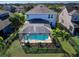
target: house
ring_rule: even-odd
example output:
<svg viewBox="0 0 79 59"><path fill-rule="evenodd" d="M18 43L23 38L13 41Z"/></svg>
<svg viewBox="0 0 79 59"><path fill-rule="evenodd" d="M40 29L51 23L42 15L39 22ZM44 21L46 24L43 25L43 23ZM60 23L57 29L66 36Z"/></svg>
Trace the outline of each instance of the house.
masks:
<svg viewBox="0 0 79 59"><path fill-rule="evenodd" d="M20 5L22 6L16 6L15 12L16 11L17 12L24 13L25 11L24 6Z"/></svg>
<svg viewBox="0 0 79 59"><path fill-rule="evenodd" d="M46 6L42 5L37 5L39 6L35 6L34 8L27 12L26 13L25 15L26 21L23 27L20 28L19 35L19 39L21 40L21 44L22 42L23 44L28 42L33 43L41 43L39 42L44 43L52 43L51 36L50 38L51 25L53 25L51 26L55 28L56 24L57 13L52 10L48 9Z"/></svg>
<svg viewBox="0 0 79 59"><path fill-rule="evenodd" d="M5 11L1 12L3 11L0 11L0 20L3 20L9 17L9 12Z"/></svg>
<svg viewBox="0 0 79 59"><path fill-rule="evenodd" d="M5 37L9 36L12 31L12 28L11 23L8 18L9 17L9 13L7 12L0 12L0 36Z"/></svg>
<svg viewBox="0 0 79 59"><path fill-rule="evenodd" d="M79 6L77 5L67 5L63 7L61 12L59 16L59 23L65 28L73 35L79 35Z"/></svg>
<svg viewBox="0 0 79 59"><path fill-rule="evenodd" d="M15 7L14 5L8 4L4 4L3 8L4 8L5 11L8 11L14 13L16 8Z"/></svg>
<svg viewBox="0 0 79 59"><path fill-rule="evenodd" d="M48 9L45 5L37 5L39 6L35 6L34 8L27 12L25 18L26 16L26 20L34 22L41 22L42 23L44 20L44 23L47 22L50 24L51 24L51 26L55 28L56 26L57 14L54 10L52 10ZM42 20L43 21L41 21L41 20Z"/></svg>

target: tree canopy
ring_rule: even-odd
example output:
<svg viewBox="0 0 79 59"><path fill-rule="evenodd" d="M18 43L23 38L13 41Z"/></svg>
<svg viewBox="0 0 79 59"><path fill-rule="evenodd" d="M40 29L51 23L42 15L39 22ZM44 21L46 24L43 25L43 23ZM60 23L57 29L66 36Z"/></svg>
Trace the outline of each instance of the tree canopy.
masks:
<svg viewBox="0 0 79 59"><path fill-rule="evenodd" d="M15 13L9 17L9 19L12 23L15 28L19 28L19 26L23 25L25 21L25 16L21 13Z"/></svg>

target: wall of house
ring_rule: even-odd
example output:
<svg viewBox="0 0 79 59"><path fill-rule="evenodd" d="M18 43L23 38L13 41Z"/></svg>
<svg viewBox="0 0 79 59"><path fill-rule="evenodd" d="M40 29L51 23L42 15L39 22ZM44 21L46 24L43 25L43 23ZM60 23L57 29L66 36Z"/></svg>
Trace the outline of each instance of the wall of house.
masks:
<svg viewBox="0 0 79 59"><path fill-rule="evenodd" d="M74 27L71 21L72 20L72 16L70 16L66 8L64 8L60 14L59 17L59 23L60 23L66 27L70 32L72 34L74 34ZM70 30L70 26L72 26L72 31Z"/></svg>
<svg viewBox="0 0 79 59"><path fill-rule="evenodd" d="M29 14L27 15L26 13L26 20L39 19L43 19L48 21L53 24L51 25L55 27L57 18L57 14Z"/></svg>

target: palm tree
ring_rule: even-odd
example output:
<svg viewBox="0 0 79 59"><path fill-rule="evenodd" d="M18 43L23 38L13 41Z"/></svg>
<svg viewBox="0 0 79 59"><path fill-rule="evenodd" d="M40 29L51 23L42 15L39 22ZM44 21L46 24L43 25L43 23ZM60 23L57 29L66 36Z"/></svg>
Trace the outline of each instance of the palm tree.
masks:
<svg viewBox="0 0 79 59"><path fill-rule="evenodd" d="M62 30L62 35L61 33L63 41L64 39L69 40L71 36L70 35L67 31L66 33L65 30Z"/></svg>
<svg viewBox="0 0 79 59"><path fill-rule="evenodd" d="M55 28L57 29L53 29L51 32L52 36L55 38L59 37L61 33L61 32L59 28Z"/></svg>
<svg viewBox="0 0 79 59"><path fill-rule="evenodd" d="M14 27L15 31L22 25L24 24L25 20L25 18L23 14L21 13L16 13L12 15L9 17L9 19L12 23L13 27Z"/></svg>

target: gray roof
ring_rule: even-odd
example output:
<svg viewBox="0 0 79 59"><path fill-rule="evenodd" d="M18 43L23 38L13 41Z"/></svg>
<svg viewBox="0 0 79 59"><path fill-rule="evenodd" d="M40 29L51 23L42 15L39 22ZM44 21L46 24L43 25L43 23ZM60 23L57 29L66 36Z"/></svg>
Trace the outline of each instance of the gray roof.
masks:
<svg viewBox="0 0 79 59"><path fill-rule="evenodd" d="M51 10L44 5L38 5L36 6L25 14L35 14L46 13L48 14L53 13L57 13L53 10Z"/></svg>
<svg viewBox="0 0 79 59"><path fill-rule="evenodd" d="M0 15L7 13L10 13L7 11L1 10L0 13Z"/></svg>
<svg viewBox="0 0 79 59"><path fill-rule="evenodd" d="M27 25L27 26L23 31L22 33L45 33L49 34L50 32L47 28L46 26L34 25Z"/></svg>
<svg viewBox="0 0 79 59"><path fill-rule="evenodd" d="M79 11L79 5L67 5L65 6L68 12L69 13L73 11L73 10L78 11Z"/></svg>
<svg viewBox="0 0 79 59"><path fill-rule="evenodd" d="M79 15L79 10L73 10L73 11L68 14L70 15Z"/></svg>
<svg viewBox="0 0 79 59"><path fill-rule="evenodd" d="M73 24L75 28L79 28L79 24L78 24L74 22L71 23Z"/></svg>
<svg viewBox="0 0 79 59"><path fill-rule="evenodd" d="M12 23L7 19L3 20L0 20L0 30L1 30L10 24Z"/></svg>

